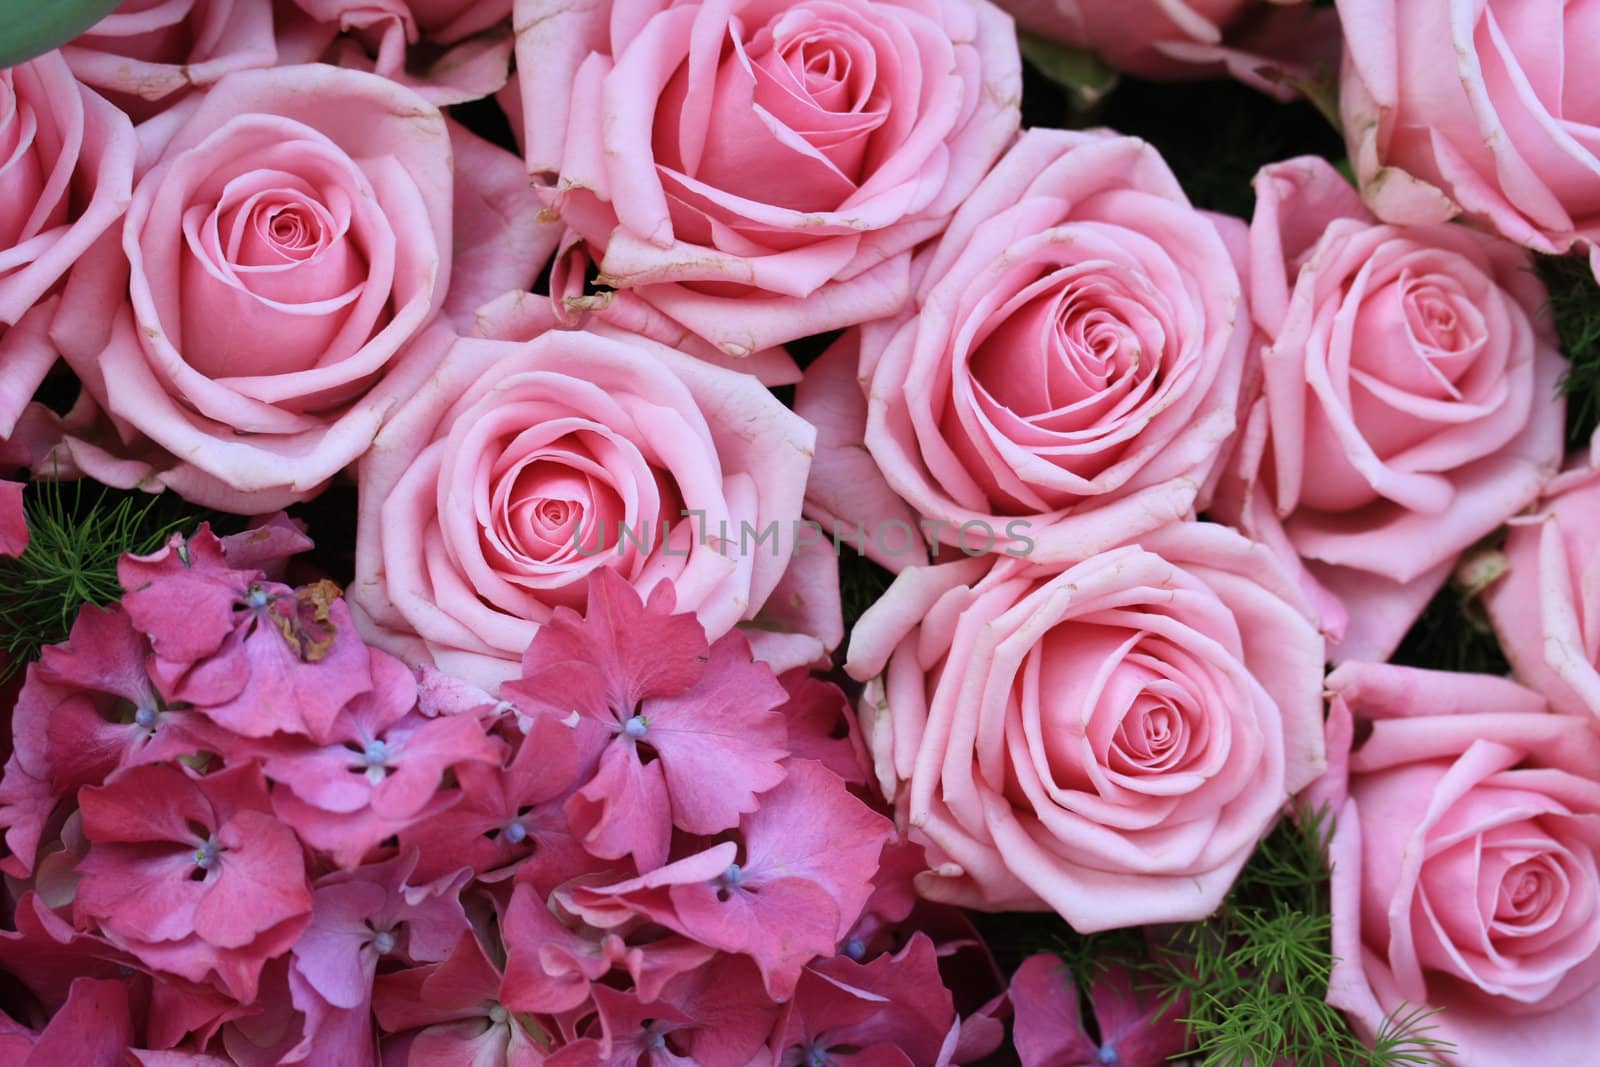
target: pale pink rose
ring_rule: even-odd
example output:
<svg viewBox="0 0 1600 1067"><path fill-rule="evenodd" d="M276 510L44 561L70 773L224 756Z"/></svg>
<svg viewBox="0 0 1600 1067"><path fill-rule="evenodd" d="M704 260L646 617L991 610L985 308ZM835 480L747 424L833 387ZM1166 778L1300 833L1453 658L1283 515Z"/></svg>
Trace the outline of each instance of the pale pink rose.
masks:
<svg viewBox="0 0 1600 1067"><path fill-rule="evenodd" d="M362 464L356 578L347 595L369 640L413 662L428 662L489 690L519 673L523 651L557 606L583 607L589 573L604 566L618 571L643 594L664 580L673 583L678 610L695 612L712 640L760 614L771 597L775 619L813 627L810 641L793 642L768 624L749 630L757 655L776 660L776 670L817 659L841 637L835 561L808 554L789 567L814 433L749 375L712 366L646 339L608 330L556 330L547 300L520 293L487 312L531 340L441 339L448 350L435 373L391 420ZM776 593L788 569L787 593Z"/></svg>
<svg viewBox="0 0 1600 1067"><path fill-rule="evenodd" d="M1383 220L1405 224L1441 222L1461 213L1538 252L1561 252L1575 246L1592 250L1591 262L1600 271L1600 95L1592 89L1592 69L1600 59L1600 8L1589 2L1530 4L1512 0L1338 0L1338 13L1347 31L1340 106L1350 155L1369 207Z"/></svg>
<svg viewBox="0 0 1600 1067"><path fill-rule="evenodd" d="M1552 482L1533 513L1513 521L1501 556L1490 558L1491 565L1504 571L1482 596L1500 644L1518 677L1543 695L1558 710L1572 714L1600 716L1600 566L1600 473L1587 462L1579 462Z"/></svg>
<svg viewBox="0 0 1600 1067"><path fill-rule="evenodd" d="M1285 79L1332 75L1338 63L1338 26L1334 13L1314 8L1305 0L997 0L1023 28L1041 36L1095 51L1107 64L1122 71L1153 79L1194 79L1226 74L1286 100L1297 92Z"/></svg>
<svg viewBox="0 0 1600 1067"><path fill-rule="evenodd" d="M914 302L901 316L862 326L809 369L796 408L823 429L807 506L814 515L873 533L920 516L930 542L973 555L992 550L1045 563L1074 562L1194 511L1232 430L1250 330L1239 277L1221 226L1242 245L1244 225L1194 210L1159 153L1143 141L1114 135L1039 129L1026 132L956 214L942 240L917 256ZM921 545L879 536L868 538L868 552L893 569L922 561Z"/></svg>
<svg viewBox="0 0 1600 1067"><path fill-rule="evenodd" d="M881 787L914 839L927 846L929 870L917 877L918 889L929 898L987 910L1055 909L1080 932L1206 917L1289 798L1324 771L1321 701L1323 645L1292 582L1267 551L1224 526L1191 522L1172 525L1061 571L1016 560L971 560L906 570L855 626L845 668L868 685L859 713Z"/></svg>
<svg viewBox="0 0 1600 1067"><path fill-rule="evenodd" d="M23 409L57 357L45 334L54 308L45 296L85 250L125 211L130 198L137 142L128 118L78 82L58 52L0 71L0 441L10 436Z"/></svg>
<svg viewBox="0 0 1600 1067"><path fill-rule="evenodd" d="M513 44L509 21L513 0L279 0L280 40L290 62L307 62L319 59L342 66L378 73L410 88L437 106L453 105L492 95L508 83Z"/></svg>
<svg viewBox="0 0 1600 1067"><path fill-rule="evenodd" d="M472 307L490 294L529 284L554 242L513 156L448 125L440 113L413 93L375 75L315 65L231 74L205 94L140 128L166 127L152 166L138 183L119 238L109 233L74 268L51 334L85 386L85 398L70 418L69 458L85 473L110 485L171 488L193 501L241 513L261 513L310 496L367 449L384 418L428 376L427 354L409 346L442 308L470 322Z"/></svg>
<svg viewBox="0 0 1600 1067"><path fill-rule="evenodd" d="M1550 713L1540 696L1504 678L1350 662L1328 676L1330 772L1312 794L1336 816L1330 852L1334 967L1327 996L1370 1041L1389 1015L1436 1007L1433 1035L1455 1045L1440 1061L1455 1067L1502 1067L1525 1064L1572 1067L1593 1062L1600 989L1600 741L1588 718ZM1348 744L1354 724L1367 731L1352 752Z"/></svg>
<svg viewBox="0 0 1600 1067"><path fill-rule="evenodd" d="M1334 659L1385 660L1448 576L1459 554L1530 503L1561 463L1564 405L1556 384L1565 367L1544 309L1547 297L1524 251L1495 237L1453 225L1403 227L1375 223L1350 185L1325 161L1308 156L1264 168L1254 182L1258 200L1250 232L1249 307L1257 328L1262 391L1250 411L1211 513L1274 547L1299 573L1331 639Z"/></svg>
<svg viewBox="0 0 1600 1067"><path fill-rule="evenodd" d="M795 3L652 0L626 5L574 5L562 0L516 0L517 64L524 99L526 163L564 220L592 246L604 285L627 289L733 357L895 312L907 299L909 251L938 233L1013 136L1020 122L1020 62L1010 19L986 0L805 0Z"/></svg>
<svg viewBox="0 0 1600 1067"><path fill-rule="evenodd" d="M117 8L60 50L78 78L100 91L139 121L178 101L191 88L208 86L233 71L271 67L279 60L274 33L273 0L124 0Z"/></svg>

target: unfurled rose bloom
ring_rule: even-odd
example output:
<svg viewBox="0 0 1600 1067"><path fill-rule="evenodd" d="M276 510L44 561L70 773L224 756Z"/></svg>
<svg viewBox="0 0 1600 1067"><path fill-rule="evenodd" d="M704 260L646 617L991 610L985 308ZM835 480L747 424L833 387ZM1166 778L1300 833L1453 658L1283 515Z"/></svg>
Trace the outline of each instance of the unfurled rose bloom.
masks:
<svg viewBox="0 0 1600 1067"><path fill-rule="evenodd" d="M1015 133L1020 121L1020 61L1010 19L985 0L806 0L791 4L650 0L636 5L574 5L561 0L516 0L517 62L526 119L526 162L563 219L592 246L603 284L628 290L733 357L895 312L909 296L909 249L938 233Z"/></svg>
<svg viewBox="0 0 1600 1067"><path fill-rule="evenodd" d="M1255 180L1257 207L1251 225L1250 310L1260 334L1261 395L1252 407L1212 513L1272 546L1300 572L1338 659L1385 660L1446 579L1459 554L1531 502L1561 463L1564 405L1556 385L1564 367L1544 309L1547 297L1523 251L1499 239L1458 226L1401 227L1374 223L1350 185L1324 160L1306 157L1265 167Z"/></svg>
<svg viewBox="0 0 1600 1067"><path fill-rule="evenodd" d="M1600 237L1600 96L1590 90L1589 73L1600 59L1600 13L1587 3L1528 5L1511 0L1338 0L1346 44L1340 104L1350 156L1368 204L1381 219L1404 224L1441 222L1461 213L1538 252L1560 252L1576 246L1593 250ZM1600 250L1590 258L1600 277Z"/></svg>
<svg viewBox="0 0 1600 1067"><path fill-rule="evenodd" d="M77 259L125 211L130 197L137 142L127 117L77 81L59 53L53 52L0 72L0 442L10 437L25 406L57 357L45 334L54 307L42 299Z"/></svg>
<svg viewBox="0 0 1600 1067"><path fill-rule="evenodd" d="M298 60L322 59L343 66L372 71L413 89L432 103L442 107L482 98L504 87L508 79L513 43L509 22L513 0L292 0L292 4L280 0L278 8L286 49Z"/></svg>
<svg viewBox="0 0 1600 1067"><path fill-rule="evenodd" d="M1264 549L1221 525L1177 523L1062 571L1017 560L973 560L906 570L855 626L846 670L869 683L859 713L883 791L929 857L917 887L929 898L987 910L1054 909L1080 932L1203 918L1213 911L1287 799L1324 770L1320 693L1324 649L1293 584Z"/></svg>
<svg viewBox="0 0 1600 1067"><path fill-rule="evenodd" d="M279 60L274 33L274 0L124 0L116 9L61 49L77 77L100 91L139 121L178 101L190 88L209 86L233 71L270 67Z"/></svg>
<svg viewBox="0 0 1600 1067"><path fill-rule="evenodd" d="M1232 430L1249 332L1239 276L1217 221L1192 209L1164 160L1143 141L1107 134L1035 129L1024 135L962 207L937 245L918 255L915 303L899 318L870 324L842 341L807 372L796 409L819 426L819 457L808 495L808 512L839 524L875 531L920 519L930 541L974 554L997 551L1046 563L1074 562L1192 512ZM921 547L878 536L866 547L891 569L921 562Z"/></svg>
<svg viewBox="0 0 1600 1067"><path fill-rule="evenodd" d="M349 593L369 640L412 662L428 662L490 690L519 672L523 651L557 606L582 607L590 572L613 567L644 594L663 580L673 584L678 611L695 612L712 641L759 613L788 567L813 440L813 430L747 374L716 368L637 336L554 330L522 343L472 338L454 341L435 374L393 418L362 465L356 580Z"/></svg>
<svg viewBox="0 0 1600 1067"><path fill-rule="evenodd" d="M1317 10L1302 0L1001 0L997 0L1024 29L1044 37L1095 51L1110 67L1155 80L1203 78L1224 72L1262 90L1286 99L1294 94L1284 75L1306 77L1325 65L1330 76L1337 64L1337 26L1330 13Z"/></svg>
<svg viewBox="0 0 1600 1067"><path fill-rule="evenodd" d="M1519 678L1542 694L1558 710L1572 714L1600 716L1600 572L1600 472L1586 462L1576 465L1553 481L1533 514L1513 522L1501 556L1491 558L1493 567L1503 571L1482 597L1500 644Z"/></svg>
<svg viewBox="0 0 1600 1067"><path fill-rule="evenodd" d="M1312 796L1331 805L1336 825L1330 849L1334 968L1327 1000L1348 1013L1361 1034L1371 1041L1388 1015L1424 1008L1442 1009L1427 1020L1435 1037L1455 1044L1442 1061L1458 1067L1500 1067L1511 1064L1579 1065L1593 1062L1596 1014L1600 1007L1600 743L1588 717L1550 713L1538 695L1504 678L1348 662L1328 676L1330 771ZM1371 726L1364 740L1349 752L1353 722Z"/></svg>
<svg viewBox="0 0 1600 1067"><path fill-rule="evenodd" d="M197 502L241 513L261 513L307 497L368 448L384 417L422 382L431 368L408 346L442 308L467 311L485 292L521 287L537 273L542 230L514 157L447 125L441 114L410 91L374 75L316 65L230 74L182 114L137 187L120 235L108 235L78 262L55 320L53 338L86 387L67 445L74 463L96 480L120 486L168 487ZM452 272L452 238L467 245Z"/></svg>

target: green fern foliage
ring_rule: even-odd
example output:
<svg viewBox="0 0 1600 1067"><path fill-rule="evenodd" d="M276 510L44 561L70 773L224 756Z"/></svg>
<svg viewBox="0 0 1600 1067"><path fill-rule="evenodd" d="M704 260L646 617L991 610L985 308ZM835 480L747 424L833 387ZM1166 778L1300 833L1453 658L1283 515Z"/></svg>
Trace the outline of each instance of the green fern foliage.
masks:
<svg viewBox="0 0 1600 1067"><path fill-rule="evenodd" d="M116 564L124 552L144 553L157 549L173 531L191 528L210 516L168 496L107 489L90 483L45 481L31 483L25 494L25 515L31 537L26 551L18 558L0 558L0 682L11 676L39 655L41 648L65 640L81 605L106 605L121 597Z"/></svg>

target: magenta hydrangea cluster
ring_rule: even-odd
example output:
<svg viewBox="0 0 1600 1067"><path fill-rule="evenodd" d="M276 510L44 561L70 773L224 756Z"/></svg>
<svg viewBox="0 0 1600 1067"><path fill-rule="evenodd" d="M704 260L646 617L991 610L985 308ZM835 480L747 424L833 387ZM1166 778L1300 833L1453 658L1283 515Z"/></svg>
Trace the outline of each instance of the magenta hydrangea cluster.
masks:
<svg viewBox="0 0 1600 1067"><path fill-rule="evenodd" d="M0 965L25 987L32 1014L0 1021L0 1062L61 1065L142 1064L678 1064L973 1063L1002 1043L1003 977L959 910L918 902L911 880L925 861L867 798L868 763L848 701L838 687L800 670L777 677L737 631L710 642L693 613L676 613L671 585L659 584L646 601L610 569L597 570L584 611L557 610L498 699L467 683L368 646L356 631L339 588L291 557L312 546L300 528L280 514L238 535L176 535L156 554L122 559L120 604L82 608L68 640L29 666L18 697L0 794L1 866L16 902L13 928L0 933Z"/></svg>

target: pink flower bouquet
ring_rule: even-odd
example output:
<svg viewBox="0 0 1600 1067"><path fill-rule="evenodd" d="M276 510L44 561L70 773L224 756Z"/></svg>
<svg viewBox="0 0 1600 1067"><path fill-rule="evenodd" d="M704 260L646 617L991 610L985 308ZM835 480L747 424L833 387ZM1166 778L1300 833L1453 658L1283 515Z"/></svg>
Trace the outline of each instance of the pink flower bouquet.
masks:
<svg viewBox="0 0 1600 1067"><path fill-rule="evenodd" d="M1600 110L1585 63L1600 45L1600 3L1493 0L151 0L0 4L0 353L0 1067L1524 1067L1590 1067L1600 1045Z"/></svg>

